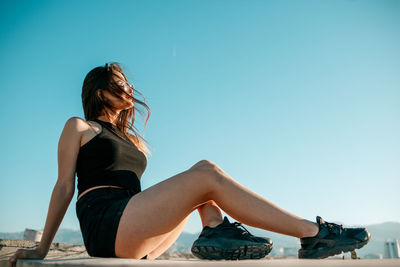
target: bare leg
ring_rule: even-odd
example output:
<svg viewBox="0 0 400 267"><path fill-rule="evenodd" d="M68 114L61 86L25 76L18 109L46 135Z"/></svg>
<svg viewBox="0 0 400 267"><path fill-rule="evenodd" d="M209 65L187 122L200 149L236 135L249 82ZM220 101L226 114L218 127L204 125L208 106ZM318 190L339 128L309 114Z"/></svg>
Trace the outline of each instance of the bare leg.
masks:
<svg viewBox="0 0 400 267"><path fill-rule="evenodd" d="M316 224L296 216L278 207L259 195L251 191L234 180L213 163L208 161L201 161L192 168L163 181L133 196L128 203L121 217L116 239L116 253L117 257L140 258L157 248L166 239L165 234L172 231L193 211L213 199L221 209L240 222L263 229L298 237L302 237L315 235L318 230Z"/></svg>
<svg viewBox="0 0 400 267"><path fill-rule="evenodd" d="M209 201L201 206L197 209L201 218L203 227L204 228L205 226L214 227L218 225L223 222L222 214L221 210L215 202L216 201Z"/></svg>
<svg viewBox="0 0 400 267"><path fill-rule="evenodd" d="M318 232L318 228L317 224L299 217L279 207L263 197L240 184L231 177L216 165L217 175L219 177L218 190L213 191L212 199L217 203L219 207L232 217L238 221L251 226L275 232L300 238L308 236L315 236ZM222 191L226 193L218 193ZM239 209L236 205L240 205Z"/></svg>
<svg viewBox="0 0 400 267"><path fill-rule="evenodd" d="M165 239L153 250L149 253L147 255L147 260L151 260L156 258L160 256L162 254L176 241L186 225L188 220L190 216L187 216L176 228L166 234L165 235Z"/></svg>
<svg viewBox="0 0 400 267"><path fill-rule="evenodd" d="M221 211L214 201L212 200L198 207L198 211L201 217L202 223L203 223L203 227L207 225L210 227L215 227L223 221ZM178 238L185 226L190 216L187 216L175 229L165 235L166 238L162 241L162 243L151 252L147 254L147 260L155 259L168 249Z"/></svg>

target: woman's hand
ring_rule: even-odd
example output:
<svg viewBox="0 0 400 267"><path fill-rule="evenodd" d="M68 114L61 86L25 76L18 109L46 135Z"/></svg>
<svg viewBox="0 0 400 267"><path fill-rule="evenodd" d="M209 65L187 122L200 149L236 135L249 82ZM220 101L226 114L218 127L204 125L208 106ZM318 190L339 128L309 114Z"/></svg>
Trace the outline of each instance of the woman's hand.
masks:
<svg viewBox="0 0 400 267"><path fill-rule="evenodd" d="M9 259L9 267L11 267L15 266L18 259L44 259L47 253L44 253L37 248L35 249L18 249L14 255Z"/></svg>

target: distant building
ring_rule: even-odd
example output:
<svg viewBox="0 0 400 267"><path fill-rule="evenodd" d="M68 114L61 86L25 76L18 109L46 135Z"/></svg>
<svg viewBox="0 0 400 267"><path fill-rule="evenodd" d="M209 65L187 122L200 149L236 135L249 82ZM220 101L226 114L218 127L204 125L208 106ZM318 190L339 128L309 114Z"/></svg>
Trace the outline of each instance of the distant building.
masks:
<svg viewBox="0 0 400 267"><path fill-rule="evenodd" d="M40 242L43 233L42 231L38 231L31 229L26 228L24 232L24 240L39 242Z"/></svg>
<svg viewBox="0 0 400 267"><path fill-rule="evenodd" d="M399 243L397 239L395 240L388 240L384 242L384 258L400 258L399 245Z"/></svg>

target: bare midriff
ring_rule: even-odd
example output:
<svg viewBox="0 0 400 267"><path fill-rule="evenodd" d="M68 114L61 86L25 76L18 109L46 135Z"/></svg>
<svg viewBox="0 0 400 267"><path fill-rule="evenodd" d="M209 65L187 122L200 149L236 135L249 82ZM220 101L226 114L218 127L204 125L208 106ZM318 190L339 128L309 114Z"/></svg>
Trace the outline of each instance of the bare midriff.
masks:
<svg viewBox="0 0 400 267"><path fill-rule="evenodd" d="M123 187L117 186L106 185L102 186L98 186L92 187L86 190L79 195L77 200L78 200L84 195L90 191L95 190L93 189L108 187L119 188L123 189Z"/></svg>

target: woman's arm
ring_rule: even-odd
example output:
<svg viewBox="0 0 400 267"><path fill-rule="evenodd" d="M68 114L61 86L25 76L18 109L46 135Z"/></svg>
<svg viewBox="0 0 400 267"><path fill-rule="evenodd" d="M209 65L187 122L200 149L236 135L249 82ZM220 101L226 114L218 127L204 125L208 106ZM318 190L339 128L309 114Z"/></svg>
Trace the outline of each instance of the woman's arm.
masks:
<svg viewBox="0 0 400 267"><path fill-rule="evenodd" d="M68 120L65 125L58 144L58 178L53 190L49 206L48 213L41 241L39 245L38 250L45 254L46 256L52 241L65 214L74 194L75 188L75 177L76 161L80 146L81 135L82 131L81 130L82 126L80 125L82 120L79 118L73 117Z"/></svg>
<svg viewBox="0 0 400 267"><path fill-rule="evenodd" d="M41 240L37 249L44 258L46 256L50 248L51 243L65 215L67 209L72 199L74 192L69 185L64 184L58 181L57 182L53 189L50 202L46 221Z"/></svg>
<svg viewBox="0 0 400 267"><path fill-rule="evenodd" d="M76 161L80 146L80 142L85 123L81 118L73 117L66 122L58 143L58 178L52 192L48 212L42 237L38 247L33 250L19 249L10 259L10 264L14 264L18 258L44 258L48 252L52 241L64 216L74 194L75 188L75 177Z"/></svg>

